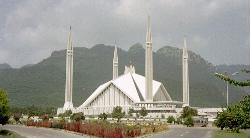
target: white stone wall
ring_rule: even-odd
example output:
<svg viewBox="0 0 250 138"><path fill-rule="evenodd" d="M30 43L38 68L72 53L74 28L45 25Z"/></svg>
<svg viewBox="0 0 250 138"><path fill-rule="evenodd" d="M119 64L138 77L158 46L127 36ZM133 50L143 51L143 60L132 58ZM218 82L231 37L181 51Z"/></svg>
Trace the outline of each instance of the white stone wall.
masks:
<svg viewBox="0 0 250 138"><path fill-rule="evenodd" d="M80 112L80 110L84 112L84 114L89 115L97 115L104 112L105 113L110 113L112 112L114 107L119 106L123 107L123 111L128 112L129 108L133 102L132 101L129 97L126 96L126 95L113 85L110 85L107 89L103 90L103 92L98 96L87 106L83 109L78 109Z"/></svg>
<svg viewBox="0 0 250 138"><path fill-rule="evenodd" d="M161 86L155 95L153 99L155 101L168 101L168 100L164 94L161 88Z"/></svg>

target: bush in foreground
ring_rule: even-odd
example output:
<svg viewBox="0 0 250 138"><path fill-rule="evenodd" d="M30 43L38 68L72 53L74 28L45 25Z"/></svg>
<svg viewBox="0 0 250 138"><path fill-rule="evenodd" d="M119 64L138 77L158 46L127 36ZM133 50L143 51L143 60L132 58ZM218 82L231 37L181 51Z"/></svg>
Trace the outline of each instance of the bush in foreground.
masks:
<svg viewBox="0 0 250 138"><path fill-rule="evenodd" d="M0 88L0 124L4 125L7 124L7 123L9 119L10 114L9 111L9 106L8 99L6 91Z"/></svg>
<svg viewBox="0 0 250 138"><path fill-rule="evenodd" d="M23 137L16 133L8 130L0 130L0 138L3 138L1 137L6 138L23 138Z"/></svg>
<svg viewBox="0 0 250 138"><path fill-rule="evenodd" d="M229 106L226 110L223 110L220 114L219 112L216 118L215 125L223 130L224 128L228 128L229 129L233 132L235 132L239 133L240 128L241 129L244 129L250 126L250 95L247 95L237 104Z"/></svg>
<svg viewBox="0 0 250 138"><path fill-rule="evenodd" d="M96 121L85 121L81 123L82 122L74 122L68 123L61 121L62 122L54 121L55 122L46 121L36 122L30 121L26 124L29 126L47 127L50 128L58 128L81 133L95 136L99 137L110 138L117 138L134 137L155 132L163 131L167 129L167 124L162 123L154 124L155 123L147 124L140 124L142 125L136 124L129 124L115 123L113 124L106 121L98 121L94 120Z"/></svg>

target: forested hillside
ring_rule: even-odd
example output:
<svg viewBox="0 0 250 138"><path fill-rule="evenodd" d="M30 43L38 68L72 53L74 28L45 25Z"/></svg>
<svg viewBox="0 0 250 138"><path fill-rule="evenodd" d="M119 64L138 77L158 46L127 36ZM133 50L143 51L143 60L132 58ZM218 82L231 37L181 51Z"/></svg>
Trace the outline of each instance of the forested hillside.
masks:
<svg viewBox="0 0 250 138"><path fill-rule="evenodd" d="M65 50L53 52L50 57L47 58L37 64L25 66L19 69L7 68L0 70L0 87L5 88L8 92L11 105L18 106L29 106L33 104L35 105L48 106L63 106L64 100L65 74ZM84 102L87 97L101 84L112 79L112 63L114 47L100 44L90 48L78 47L74 48L74 75L73 102L75 106L77 106ZM208 62L200 56L189 50L190 92L190 100L192 106L217 106L219 107L226 103L225 96L225 83L214 76L214 72L218 71L217 67ZM173 100L182 100L182 77L181 79L182 68L181 61L182 51L177 48L167 46L160 49L154 53L154 79L163 82ZM135 44L127 51L118 48L119 64L119 75L123 74L125 65L131 64L135 66L136 73L144 75L144 63L145 56L144 49L141 44ZM230 97L231 101L236 100L246 93L244 90L233 87L230 88Z"/></svg>

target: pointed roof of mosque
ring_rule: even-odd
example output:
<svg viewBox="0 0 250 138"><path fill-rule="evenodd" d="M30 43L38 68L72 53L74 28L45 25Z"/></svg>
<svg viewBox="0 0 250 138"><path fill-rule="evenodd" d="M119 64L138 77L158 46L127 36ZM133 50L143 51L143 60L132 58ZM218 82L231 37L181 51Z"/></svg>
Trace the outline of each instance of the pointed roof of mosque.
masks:
<svg viewBox="0 0 250 138"><path fill-rule="evenodd" d="M134 73L129 72L125 74L124 74L113 80L107 82L99 86L90 96L80 107L83 107L88 106L89 102L90 103L109 86L112 84L116 87L127 96L135 103L143 101L146 99L145 84L145 77L141 75ZM164 87L162 83L154 80L153 83L153 95L154 97L161 87ZM161 89L166 97L166 98L168 101L172 101L172 100L165 88L163 89Z"/></svg>

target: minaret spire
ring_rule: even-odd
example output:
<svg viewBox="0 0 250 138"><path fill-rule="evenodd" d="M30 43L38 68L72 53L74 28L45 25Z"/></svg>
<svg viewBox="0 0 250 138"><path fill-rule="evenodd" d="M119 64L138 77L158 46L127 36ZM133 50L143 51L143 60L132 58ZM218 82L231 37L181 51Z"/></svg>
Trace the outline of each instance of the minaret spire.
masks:
<svg viewBox="0 0 250 138"><path fill-rule="evenodd" d="M189 71L188 66L188 52L187 48L186 37L184 37L184 41L183 56L183 60L182 58L183 62L182 60L183 64L182 62L183 66L183 71L182 69L183 73L182 73L183 75L183 101L184 105L182 106L189 106L189 73L188 69Z"/></svg>
<svg viewBox="0 0 250 138"><path fill-rule="evenodd" d="M147 27L146 42L146 46L145 63L145 79L146 77L145 85L146 89L145 87L146 93L146 101L152 102L153 100L152 88L153 78L153 60L152 43L152 36L151 29L150 16L148 16Z"/></svg>
<svg viewBox="0 0 250 138"><path fill-rule="evenodd" d="M113 60L113 80L117 78L118 76L118 61L117 48L116 43L115 46Z"/></svg>
<svg viewBox="0 0 250 138"><path fill-rule="evenodd" d="M65 99L64 108L63 106L64 111L73 109L72 95L73 85L73 48L71 32L71 25L70 28L68 39L66 54L66 73L65 90Z"/></svg>

